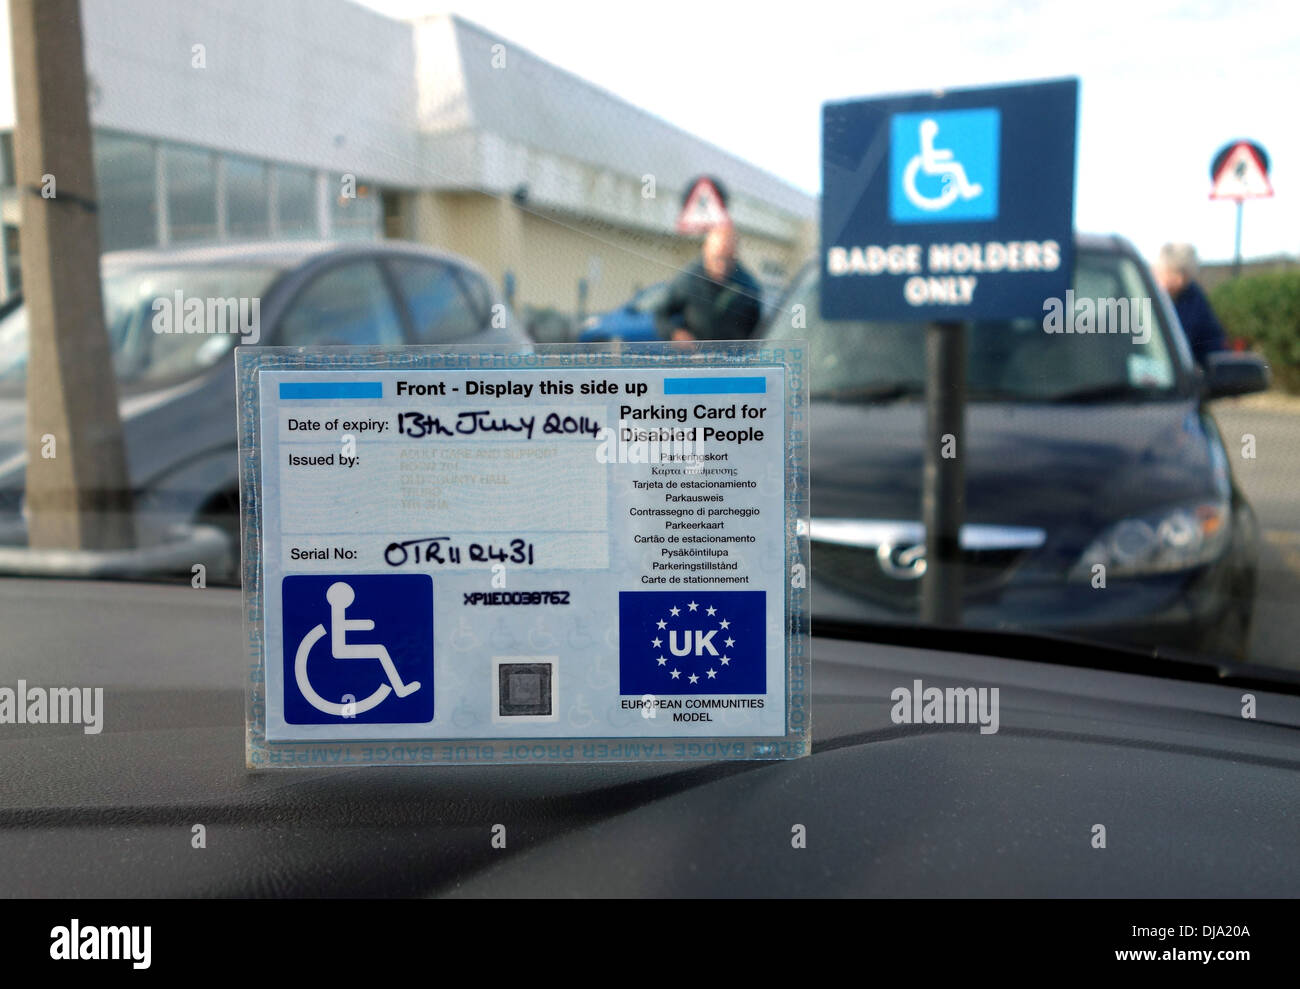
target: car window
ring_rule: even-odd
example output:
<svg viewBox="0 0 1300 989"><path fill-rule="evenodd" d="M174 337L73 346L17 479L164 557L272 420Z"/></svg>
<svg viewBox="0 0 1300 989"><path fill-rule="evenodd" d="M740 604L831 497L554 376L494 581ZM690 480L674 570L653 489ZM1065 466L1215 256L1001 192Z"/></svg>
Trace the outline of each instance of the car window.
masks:
<svg viewBox="0 0 1300 989"><path fill-rule="evenodd" d="M402 259L389 262L400 293L409 308L416 343L435 344L463 340L475 334L481 327L481 323L450 266L422 261Z"/></svg>
<svg viewBox="0 0 1300 989"><path fill-rule="evenodd" d="M318 275L296 298L281 323L278 344L286 346L329 345L395 345L404 342L400 320L378 264L373 259L337 265Z"/></svg>
<svg viewBox="0 0 1300 989"><path fill-rule="evenodd" d="M268 289L282 273L280 266L265 264L216 264L208 265L157 265L105 270L102 274L102 296L105 327L111 349L116 380L124 386L145 387L193 374L212 366L242 339L254 343L261 335L261 302ZM16 305L0 321L0 391L24 387L29 350L29 319L26 305Z"/></svg>

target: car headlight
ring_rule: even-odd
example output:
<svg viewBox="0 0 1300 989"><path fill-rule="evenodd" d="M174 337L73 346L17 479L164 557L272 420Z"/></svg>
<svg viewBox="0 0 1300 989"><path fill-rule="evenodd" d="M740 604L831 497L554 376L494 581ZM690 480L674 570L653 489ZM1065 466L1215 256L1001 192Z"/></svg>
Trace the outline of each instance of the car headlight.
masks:
<svg viewBox="0 0 1300 989"><path fill-rule="evenodd" d="M580 325L581 330L588 330L597 326L600 321L600 317L596 315L587 317Z"/></svg>
<svg viewBox="0 0 1300 989"><path fill-rule="evenodd" d="M1207 563L1217 558L1224 550L1230 537L1230 504L1225 500L1180 505L1146 515L1124 519L1108 527L1083 552L1071 571L1071 580L1091 581L1094 566L1102 564L1108 577L1135 577L1176 572Z"/></svg>

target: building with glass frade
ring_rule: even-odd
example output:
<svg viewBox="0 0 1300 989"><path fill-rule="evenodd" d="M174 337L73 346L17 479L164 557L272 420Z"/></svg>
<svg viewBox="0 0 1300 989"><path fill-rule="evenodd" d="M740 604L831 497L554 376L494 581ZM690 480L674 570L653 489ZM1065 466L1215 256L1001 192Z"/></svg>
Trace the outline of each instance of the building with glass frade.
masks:
<svg viewBox="0 0 1300 989"><path fill-rule="evenodd" d="M220 0L181 5L166 0L82 0L101 244L104 251L187 244L294 238L330 239L399 237L466 255L515 292L519 305L569 312L615 307L640 287L668 278L698 252L698 241L673 232L683 193L695 175L714 174L726 184L745 262L773 292L815 247L815 198L453 14L399 22L343 0ZM0 78L0 209L3 215L0 292L18 291L22 201L13 185L13 74ZM0 51L10 52L7 11L0 13Z"/></svg>

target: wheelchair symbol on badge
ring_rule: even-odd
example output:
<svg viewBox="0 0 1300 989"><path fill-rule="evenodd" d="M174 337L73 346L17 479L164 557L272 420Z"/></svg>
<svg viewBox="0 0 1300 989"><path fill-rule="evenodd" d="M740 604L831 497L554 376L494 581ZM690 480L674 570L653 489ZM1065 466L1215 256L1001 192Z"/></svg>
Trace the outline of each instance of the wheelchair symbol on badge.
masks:
<svg viewBox="0 0 1300 989"><path fill-rule="evenodd" d="M403 683L386 647L379 643L350 644L346 641L348 631L372 631L376 625L372 619L346 619L346 610L355 601L355 592L349 584L338 580L328 588L325 595L331 610L329 635L332 655L335 660L378 659L389 681L382 684L364 700L335 703L322 698L313 687L308 676L307 665L312 649L327 633L324 624L318 624L305 635L298 647L295 659L295 677L298 688L304 698L319 711L339 717L354 717L375 708L392 693L403 699L421 688L419 680Z"/></svg>
<svg viewBox="0 0 1300 989"><path fill-rule="evenodd" d="M933 144L939 130L937 122L932 119L923 119L919 126L920 152L909 160L902 178L904 192L911 203L919 209L930 211L939 211L951 205L959 196L963 199L973 199L983 192L982 184L969 182L963 165L955 160L951 149L936 149ZM923 197L915 186L918 170L929 176L941 176L942 190L937 197Z"/></svg>

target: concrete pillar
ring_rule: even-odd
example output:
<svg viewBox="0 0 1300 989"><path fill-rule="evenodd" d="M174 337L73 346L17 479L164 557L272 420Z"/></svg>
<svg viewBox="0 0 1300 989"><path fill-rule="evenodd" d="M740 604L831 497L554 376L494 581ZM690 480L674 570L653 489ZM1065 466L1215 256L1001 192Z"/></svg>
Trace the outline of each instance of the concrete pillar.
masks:
<svg viewBox="0 0 1300 989"><path fill-rule="evenodd" d="M112 549L130 546L134 540L131 500L110 350L103 322L99 264L99 242L79 2L75 0L10 0L16 124L15 149L17 187L24 199L22 266L24 294L29 317L30 352L27 373L27 491L29 545L34 548ZM44 176L53 176L54 196L46 199L41 190L50 188Z"/></svg>

